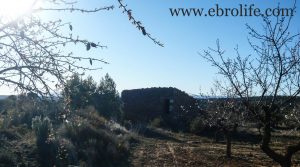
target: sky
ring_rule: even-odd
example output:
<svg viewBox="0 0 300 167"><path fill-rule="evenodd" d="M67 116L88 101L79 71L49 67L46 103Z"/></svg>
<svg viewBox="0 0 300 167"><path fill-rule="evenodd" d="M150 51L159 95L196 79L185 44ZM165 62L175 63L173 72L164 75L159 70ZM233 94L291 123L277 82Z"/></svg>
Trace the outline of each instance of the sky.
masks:
<svg viewBox="0 0 300 167"><path fill-rule="evenodd" d="M262 17L197 17L193 16L187 17L180 16L176 17L171 16L169 8L211 8L218 4L223 7L236 7L240 4L253 4L257 7L264 9L270 7L276 7L279 2L281 6L288 7L292 6L293 1L287 0L123 0L132 11L134 17L142 22L148 32L164 44L164 48L156 45L135 28L130 22L127 15L123 13L118 7L117 0L79 0L76 6L91 9L108 5L114 5L115 9L111 11L103 11L96 13L89 14L73 13L46 13L45 17L51 18L63 16L62 20L72 22L73 27L73 32L81 37L95 41L99 41L102 44L108 46L106 49L99 49L88 51L74 47L70 47L78 55L102 58L110 64L101 64L102 70L89 72L85 74L90 75L98 82L107 73L113 78L116 83L119 92L126 89L130 89L154 87L175 87L190 94L199 94L200 90L207 93L212 86L214 81L218 77L216 69L212 66L198 54L211 47L216 47L216 40L219 39L222 47L226 52L228 57L235 57L234 48L238 46L242 54L247 55L252 53L247 40L248 36L245 24L247 23L260 30L262 26ZM300 17L297 12L291 27L294 32L300 32L300 22L296 22ZM9 91L1 89L0 93L7 94ZM295 6L300 7L299 0Z"/></svg>

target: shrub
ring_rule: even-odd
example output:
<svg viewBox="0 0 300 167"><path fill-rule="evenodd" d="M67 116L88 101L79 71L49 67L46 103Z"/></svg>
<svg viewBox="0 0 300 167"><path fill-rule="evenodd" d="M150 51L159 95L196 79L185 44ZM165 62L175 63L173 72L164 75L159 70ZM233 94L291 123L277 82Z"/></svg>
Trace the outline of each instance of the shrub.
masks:
<svg viewBox="0 0 300 167"><path fill-rule="evenodd" d="M20 122L22 124L26 124L29 128L31 124L32 123L32 119L38 115L41 114L34 111L24 111L21 113Z"/></svg>
<svg viewBox="0 0 300 167"><path fill-rule="evenodd" d="M123 122L123 126L127 129L125 130L131 130L133 125L132 126L132 122L129 120L124 120Z"/></svg>
<svg viewBox="0 0 300 167"><path fill-rule="evenodd" d="M14 140L16 140L21 138L22 137L18 134L19 133L15 131L10 129L2 129L4 130L0 130L0 139L11 140L9 141Z"/></svg>
<svg viewBox="0 0 300 167"><path fill-rule="evenodd" d="M191 121L190 126L190 132L197 134L198 134L205 129L206 125L204 125L203 120L204 119L200 117L196 117L195 119Z"/></svg>
<svg viewBox="0 0 300 167"><path fill-rule="evenodd" d="M147 130L147 124L139 122L137 123L135 123L131 124L131 128L130 131L133 133L143 135Z"/></svg>
<svg viewBox="0 0 300 167"><path fill-rule="evenodd" d="M150 126L153 127L161 127L163 124L163 119L160 117L158 117L154 119L150 122Z"/></svg>
<svg viewBox="0 0 300 167"><path fill-rule="evenodd" d="M57 138L51 143L55 143L56 150L55 165L57 167L63 167L73 165L78 165L78 156L76 150L76 149L70 140L63 138Z"/></svg>
<svg viewBox="0 0 300 167"><path fill-rule="evenodd" d="M95 107L91 106L89 106L83 109L78 110L74 112L70 119L71 122L77 122L77 124L80 124L81 119L88 120L89 123L94 126L100 128L105 128L106 123L107 121L104 117L100 116L98 112L96 111Z"/></svg>
<svg viewBox="0 0 300 167"><path fill-rule="evenodd" d="M68 140L63 138L55 137L54 136L52 127L52 123L51 123L49 118L47 117L46 116L43 120L40 116L38 116L32 119L32 128L34 129L36 136L36 142L38 150L39 156L40 165L44 167L51 167L55 166L58 167L62 167L70 165L77 165L78 163L77 158L77 154L74 146L71 141Z"/></svg>
<svg viewBox="0 0 300 167"><path fill-rule="evenodd" d="M0 120L0 129L6 129L10 127L11 123L11 118L10 120L9 116L5 116L1 115Z"/></svg>
<svg viewBox="0 0 300 167"><path fill-rule="evenodd" d="M36 116L36 117L32 119L32 128L35 132L37 139L37 145L46 143L52 132L52 125L50 119L47 117L46 116L43 120L40 116Z"/></svg>
<svg viewBox="0 0 300 167"><path fill-rule="evenodd" d="M118 123L115 121L111 120L106 122L106 127L112 132L118 135L121 135L119 134L123 135L129 132L128 131L125 127L122 126Z"/></svg>
<svg viewBox="0 0 300 167"><path fill-rule="evenodd" d="M49 118L47 117L46 116L43 120L40 116L38 116L32 119L32 127L36 135L36 142L38 150L39 158L41 165L46 167L49 166L53 166L55 161L56 153L58 148L57 143L52 140L51 141L52 129L52 125Z"/></svg>
<svg viewBox="0 0 300 167"><path fill-rule="evenodd" d="M127 139L124 135L117 135L115 134L107 128L99 127L93 125L87 120L77 116L75 122L71 121L67 123L62 127L61 127L59 131L59 135L70 140L76 148L78 155L78 159L80 163L87 164L85 165L91 167L98 166L96 167L102 166L106 167L113 166L124 166L127 162L128 157L129 153L129 145Z"/></svg>

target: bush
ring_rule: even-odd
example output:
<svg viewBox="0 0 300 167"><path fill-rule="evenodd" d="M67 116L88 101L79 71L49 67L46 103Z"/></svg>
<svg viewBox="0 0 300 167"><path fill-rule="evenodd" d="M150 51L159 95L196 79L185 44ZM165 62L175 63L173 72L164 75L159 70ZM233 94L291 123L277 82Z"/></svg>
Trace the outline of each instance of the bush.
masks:
<svg viewBox="0 0 300 167"><path fill-rule="evenodd" d="M2 116L1 118L0 116L0 129L7 129L9 127L10 123L10 119L6 116Z"/></svg>
<svg viewBox="0 0 300 167"><path fill-rule="evenodd" d="M53 143L55 143L56 150L55 165L57 167L63 167L71 165L78 165L78 155L75 147L70 140L63 138L58 138L54 140Z"/></svg>
<svg viewBox="0 0 300 167"><path fill-rule="evenodd" d="M39 158L41 165L46 167L49 166L53 166L55 161L56 153L58 148L57 143L52 140L51 141L52 129L52 125L49 118L47 117L46 116L43 120L40 116L38 116L32 119L32 127L36 135L36 143L38 150Z"/></svg>
<svg viewBox="0 0 300 167"><path fill-rule="evenodd" d="M190 132L197 134L198 134L205 129L206 125L204 125L203 120L204 119L200 117L196 117L195 119L191 121L190 126Z"/></svg>
<svg viewBox="0 0 300 167"><path fill-rule="evenodd" d="M77 154L74 146L69 140L62 138L57 137L55 138L53 133L52 124L47 116L43 119L39 116L32 119L32 128L34 129L36 136L36 142L38 150L40 165L44 167L51 167L55 166L58 167L62 167L70 165L77 165L78 163L77 158Z"/></svg>
<svg viewBox="0 0 300 167"><path fill-rule="evenodd" d="M50 119L47 117L46 116L43 120L40 116L36 116L36 117L32 119L32 128L35 132L37 139L37 145L38 145L46 143L52 132L52 125Z"/></svg>
<svg viewBox="0 0 300 167"><path fill-rule="evenodd" d="M0 139L9 140L9 141L14 140L20 139L22 137L18 134L19 133L15 131L10 129L2 129L4 130L0 130Z"/></svg>
<svg viewBox="0 0 300 167"><path fill-rule="evenodd" d="M128 131L126 128L122 126L118 123L116 121L110 120L111 121L107 121L106 124L106 128L107 128L112 132L115 134L120 135L124 135L129 132Z"/></svg>
<svg viewBox="0 0 300 167"><path fill-rule="evenodd" d="M78 159L85 162L89 167L98 166L122 166L122 164L126 163L128 157L128 153L129 146L125 138L120 137L104 129L98 129L87 122L83 122L79 125L75 125L72 123L66 124L64 129L59 130L62 136L69 139L76 147L78 154Z"/></svg>
<svg viewBox="0 0 300 167"><path fill-rule="evenodd" d="M137 123L133 123L131 126L130 132L131 131L133 133L143 135L147 130L147 124L139 122Z"/></svg>
<svg viewBox="0 0 300 167"><path fill-rule="evenodd" d="M69 119L58 131L58 135L69 140L75 147L77 154L77 158L80 163L90 167L97 166L97 167L102 166L106 167L113 166L126 166L129 153L129 145L127 135L126 136L127 131L122 127L114 122L108 121L98 115L99 114L91 109L83 111L85 110L78 111L73 113Z"/></svg>
<svg viewBox="0 0 300 167"><path fill-rule="evenodd" d="M98 112L96 110L94 106L89 106L83 109L78 110L74 112L70 119L71 122L77 122L77 124L80 124L82 120L82 119L87 120L92 125L99 128L105 128L106 123L107 121L104 117L100 116Z"/></svg>
<svg viewBox="0 0 300 167"><path fill-rule="evenodd" d="M154 119L150 122L150 126L153 127L162 127L163 123L163 119L160 117L158 117Z"/></svg>
<svg viewBox="0 0 300 167"><path fill-rule="evenodd" d="M124 166L128 166L129 146L129 141L130 139L128 131L117 123L113 121L107 121L105 118L101 117L93 107L89 107L72 112L68 118L54 133L51 121L48 117L42 118L39 116L32 119L32 127L36 135L36 140L37 148L40 159L40 165L47 167L53 166L60 167L71 165L84 165L90 167L96 167Z"/></svg>
<svg viewBox="0 0 300 167"><path fill-rule="evenodd" d="M36 117L37 116L46 116L50 118L53 122L56 119L54 118L62 108L61 103L62 102L51 101L47 99L41 99L32 95L28 94L26 95L22 94L24 95L19 95L17 99L13 99L14 105L9 105L5 107L5 117L9 118L9 125L12 126L17 126L21 125L26 124L28 128L30 128L32 124L32 119Z"/></svg>

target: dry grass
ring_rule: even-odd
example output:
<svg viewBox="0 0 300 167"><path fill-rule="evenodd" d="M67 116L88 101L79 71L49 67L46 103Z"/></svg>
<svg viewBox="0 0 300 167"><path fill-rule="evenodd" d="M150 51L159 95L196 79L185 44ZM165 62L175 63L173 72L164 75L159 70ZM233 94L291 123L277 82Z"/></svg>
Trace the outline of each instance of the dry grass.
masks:
<svg viewBox="0 0 300 167"><path fill-rule="evenodd" d="M222 143L216 143L211 139L190 134L183 133L179 134L161 130L157 131L167 137L153 138L140 137L140 142L132 147L132 151L131 164L136 167L143 166L150 167L154 166L167 167L188 167L211 166L238 166L242 167L253 166L278 166L278 164L274 162L261 151L258 144L254 144L238 142L233 142L232 147L233 158L229 159L225 157L226 146ZM293 159L294 166L300 166L300 153L297 153ZM282 142L273 143L273 146L282 150L284 143Z"/></svg>

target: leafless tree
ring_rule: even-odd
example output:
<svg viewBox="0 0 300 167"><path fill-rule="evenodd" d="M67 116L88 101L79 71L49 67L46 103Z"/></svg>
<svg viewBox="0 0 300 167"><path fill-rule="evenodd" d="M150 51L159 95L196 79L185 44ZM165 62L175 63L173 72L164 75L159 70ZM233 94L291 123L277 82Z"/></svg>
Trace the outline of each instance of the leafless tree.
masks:
<svg viewBox="0 0 300 167"><path fill-rule="evenodd" d="M72 24L68 22L64 22L62 18L55 20L43 19L38 15L43 12L80 12L84 14L111 10L115 7L113 5L91 9L77 8L77 1L63 0L34 0L28 12L11 20L0 17L0 86L6 85L26 92L33 92L43 96L51 95L56 92L57 88L63 87L67 78L76 72L81 73L87 70L99 70L102 63L108 63L101 59L91 57L77 56L73 51L68 52L63 48L75 44L80 47L85 47L87 51L91 49L107 47L98 42L94 42L86 39L80 39L77 35L73 35L73 28ZM152 37L145 29L141 22L136 20L132 15L132 11L123 4L122 0L116 2L124 13L128 15L129 20L146 36L162 47L164 45ZM91 66L82 66L80 60L89 62ZM64 31L65 27L69 28L69 32ZM39 1L43 1L42 5L37 5Z"/></svg>
<svg viewBox="0 0 300 167"><path fill-rule="evenodd" d="M270 146L272 135L272 125L276 124L276 115L282 115L283 119L290 120L292 116L295 120L299 120L299 110L297 106L300 90L300 57L299 53L300 47L299 32L294 34L290 31L292 17L277 17L273 19L265 17L263 19L264 24L262 33L248 25L247 26L250 36L249 42L251 47L254 51L256 55L241 56L237 47L236 52L237 56L233 58L225 58L225 50L222 50L218 40L216 49L210 49L203 52L202 56L218 69L219 73L227 82L227 84L221 85L223 90L233 90L235 97L240 99L247 110L250 113L263 125L263 130L261 148L267 155L282 166L291 166L291 160L293 155L300 150L300 142L295 144L286 146L285 153L280 153ZM288 111L293 111L293 114Z"/></svg>
<svg viewBox="0 0 300 167"><path fill-rule="evenodd" d="M244 106L242 105L240 100L235 97L232 91L228 91L224 92L224 90L220 88L220 81L216 81L215 87L211 91L210 95L202 95L203 99L199 106L205 113L202 119L204 125L208 126L216 130L215 137L216 141L218 141L217 135L221 132L224 136L226 140L226 157L230 159L232 154L231 149L232 141L232 137L237 131L238 126L243 125L245 120Z"/></svg>

